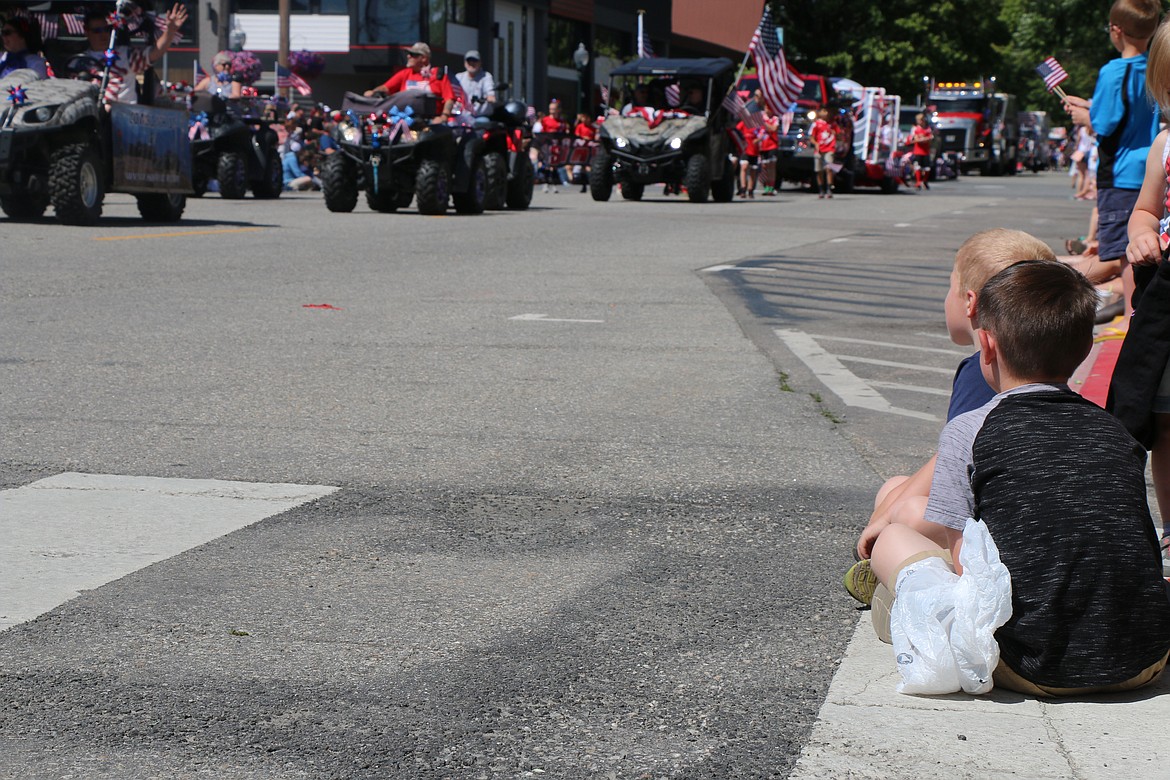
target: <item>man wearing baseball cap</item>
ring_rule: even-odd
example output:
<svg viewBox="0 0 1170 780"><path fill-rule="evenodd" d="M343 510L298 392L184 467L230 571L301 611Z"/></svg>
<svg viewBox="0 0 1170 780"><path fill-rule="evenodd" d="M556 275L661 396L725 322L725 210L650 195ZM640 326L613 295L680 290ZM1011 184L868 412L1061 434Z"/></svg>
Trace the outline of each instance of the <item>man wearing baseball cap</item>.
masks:
<svg viewBox="0 0 1170 780"><path fill-rule="evenodd" d="M495 86L493 76L483 69L479 51L474 49L467 52L465 56L465 70L455 76L456 80L462 89L468 103L465 109L479 114L488 105L496 102Z"/></svg>
<svg viewBox="0 0 1170 780"><path fill-rule="evenodd" d="M427 43L417 42L407 49L407 67L396 73L385 82L365 92L365 96L386 96L409 90L429 91L440 97L443 103L441 113L434 121L445 122L450 118L454 101L454 97L449 80L430 65L431 51Z"/></svg>

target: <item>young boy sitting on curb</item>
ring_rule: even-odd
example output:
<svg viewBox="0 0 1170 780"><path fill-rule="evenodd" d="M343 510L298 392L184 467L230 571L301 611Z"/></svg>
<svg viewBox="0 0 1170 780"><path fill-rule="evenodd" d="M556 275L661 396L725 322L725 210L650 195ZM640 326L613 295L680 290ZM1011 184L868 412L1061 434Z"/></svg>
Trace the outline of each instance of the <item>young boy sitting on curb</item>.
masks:
<svg viewBox="0 0 1170 780"><path fill-rule="evenodd" d="M1154 529L1146 502L1145 451L1111 415L1068 389L1066 381L1091 348L1097 297L1086 277L1060 263L1025 260L999 272L978 291L977 331L982 374L998 394L984 406L954 418L942 431L925 521L938 527L938 533L925 535L902 523L888 524L877 537L871 559L855 566L852 591L859 599L871 595L878 580L895 593L904 568L929 556L958 562L963 529L969 517L984 523L1011 578L1012 616L995 634L1001 656L993 677L995 685L1035 696L1058 696L1130 690L1153 682L1166 664L1170 645L1170 608Z"/></svg>
<svg viewBox="0 0 1170 780"><path fill-rule="evenodd" d="M946 323L951 341L960 346L974 345L977 340L972 322L977 310L976 292L996 273L1017 262L1030 259L1056 261L1056 256L1044 242L1022 231L999 228L980 232L967 239L957 251L949 289L944 304ZM857 544L857 559L869 558L872 545L880 531L891 522L907 524L926 534L938 529L922 524L936 459L931 457L914 475L891 477L880 489L875 499L875 509ZM979 367L979 352L961 361L954 377L947 420L982 406L996 394L983 377Z"/></svg>

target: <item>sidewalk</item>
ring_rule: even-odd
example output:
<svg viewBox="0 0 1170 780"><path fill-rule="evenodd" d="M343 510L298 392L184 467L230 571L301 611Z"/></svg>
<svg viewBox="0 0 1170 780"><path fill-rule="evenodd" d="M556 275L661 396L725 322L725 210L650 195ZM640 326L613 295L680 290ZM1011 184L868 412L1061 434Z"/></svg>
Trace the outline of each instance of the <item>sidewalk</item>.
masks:
<svg viewBox="0 0 1170 780"><path fill-rule="evenodd" d="M857 778L970 778L1007 777L1040 780L1103 780L1115 778L1170 779L1170 751L1156 738L1170 718L1170 675L1164 675L1151 686L1132 693L1043 701L1000 688L980 697L960 693L942 696L914 696L897 694L898 676L891 647L880 642L873 632L870 611L864 610L809 739L789 780ZM1098 342L1070 381L1070 387L1103 407L1122 340Z"/></svg>

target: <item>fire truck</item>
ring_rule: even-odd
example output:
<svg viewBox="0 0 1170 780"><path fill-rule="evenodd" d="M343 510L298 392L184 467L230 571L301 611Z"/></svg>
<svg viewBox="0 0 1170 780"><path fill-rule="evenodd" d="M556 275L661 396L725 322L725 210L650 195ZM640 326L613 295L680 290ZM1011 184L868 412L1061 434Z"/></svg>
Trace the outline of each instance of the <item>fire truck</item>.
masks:
<svg viewBox="0 0 1170 780"><path fill-rule="evenodd" d="M1017 170L1019 131L1015 96L996 91L995 77L965 81L937 81L929 78L925 103L930 111L931 121L940 140L940 154L949 157L958 170L965 173L977 168L985 175L1015 174Z"/></svg>

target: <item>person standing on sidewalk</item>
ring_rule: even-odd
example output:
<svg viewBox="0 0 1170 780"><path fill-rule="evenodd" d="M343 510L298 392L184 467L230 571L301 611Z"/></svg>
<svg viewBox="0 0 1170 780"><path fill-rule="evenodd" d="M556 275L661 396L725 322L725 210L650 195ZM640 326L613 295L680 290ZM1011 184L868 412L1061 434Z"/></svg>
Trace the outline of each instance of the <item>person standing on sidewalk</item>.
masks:
<svg viewBox="0 0 1170 780"><path fill-rule="evenodd" d="M1097 185L1099 256L1102 261L1121 260L1126 312L1117 329L1125 331L1132 313L1132 298L1135 287L1133 271L1126 259L1128 241L1127 226L1143 183L1146 159L1159 128L1159 115L1145 91L1148 46L1158 24L1162 11L1160 0L1114 0L1105 30L1119 55L1100 69L1092 101L1070 95L1065 97L1065 107L1075 123L1089 128L1098 138L1099 162L1096 175Z"/></svg>

